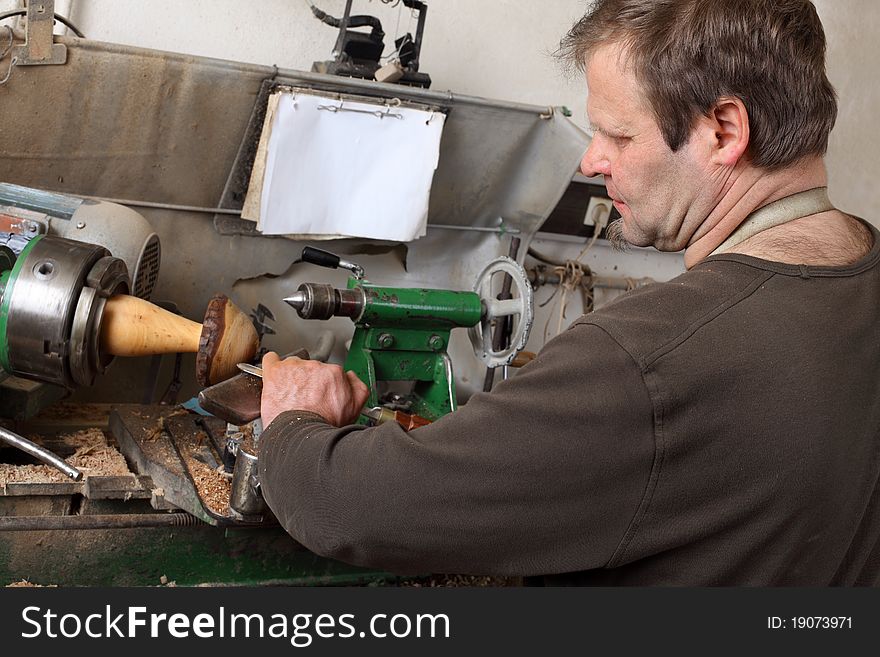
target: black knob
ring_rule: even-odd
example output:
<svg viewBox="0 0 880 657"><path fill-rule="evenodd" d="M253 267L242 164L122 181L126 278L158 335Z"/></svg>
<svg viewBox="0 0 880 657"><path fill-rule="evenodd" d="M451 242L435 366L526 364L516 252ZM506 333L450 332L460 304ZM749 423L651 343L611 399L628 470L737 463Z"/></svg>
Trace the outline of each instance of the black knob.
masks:
<svg viewBox="0 0 880 657"><path fill-rule="evenodd" d="M338 255L319 249L307 246L303 249L301 257L302 261L328 268L334 269L338 268L341 259Z"/></svg>

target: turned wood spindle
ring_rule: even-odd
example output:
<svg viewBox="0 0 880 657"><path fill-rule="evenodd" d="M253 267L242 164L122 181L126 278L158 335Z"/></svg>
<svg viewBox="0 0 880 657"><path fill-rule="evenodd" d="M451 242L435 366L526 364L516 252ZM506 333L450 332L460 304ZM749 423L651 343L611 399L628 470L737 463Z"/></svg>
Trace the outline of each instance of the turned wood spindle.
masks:
<svg viewBox="0 0 880 657"><path fill-rule="evenodd" d="M231 377L238 372L236 365L241 362L250 362L259 347L259 338L249 318L224 295L217 295L208 303L203 325L167 311L143 299L126 295L116 295L107 300L100 329L100 341L102 353L127 357L180 352L197 354L196 375L201 385L213 385Z"/></svg>

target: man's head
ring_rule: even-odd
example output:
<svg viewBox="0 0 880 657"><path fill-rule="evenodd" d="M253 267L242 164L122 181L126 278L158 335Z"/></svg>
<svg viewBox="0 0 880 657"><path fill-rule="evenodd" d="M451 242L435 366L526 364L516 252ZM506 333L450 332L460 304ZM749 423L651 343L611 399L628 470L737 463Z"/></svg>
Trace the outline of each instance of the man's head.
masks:
<svg viewBox="0 0 880 657"><path fill-rule="evenodd" d="M583 163L586 174L604 173L609 181L609 193L628 193L634 207L620 210L626 224L629 209L635 217L624 236L635 243L669 249L683 248L694 229L695 218L678 217L683 226L660 228L660 235L654 235L649 224L667 219L660 216L638 216L641 204L646 212L686 212L671 199L655 199L665 195L659 185L644 188L649 171L633 171L646 141L650 142L654 178L674 177L670 182L691 198L679 199L690 204L710 204L707 193L720 191L725 177L740 160L760 169L779 170L825 153L837 111L835 93L825 74L825 36L814 7L808 0L598 0L563 40L560 51L563 57L586 71L590 88L590 119L606 143L592 146ZM618 111L629 113L628 120L640 122L641 139L631 139L628 168L615 167L630 143L619 139L634 137L617 131ZM683 183L696 177L701 187L681 189ZM718 147L736 145L723 154L714 152ZM672 170L657 169L662 164L672 165ZM657 132L650 135L648 118ZM663 148L655 141L659 134Z"/></svg>
<svg viewBox="0 0 880 657"><path fill-rule="evenodd" d="M717 99L728 96L741 98L748 112L752 134L749 154L755 166L767 168L784 167L808 155L824 155L837 112L835 93L825 74L825 34L814 7L809 0L598 0L590 12L573 27L561 44L561 52L581 69L599 46L615 42L622 46L651 106L668 146L674 151L686 143L695 118L708 112Z"/></svg>

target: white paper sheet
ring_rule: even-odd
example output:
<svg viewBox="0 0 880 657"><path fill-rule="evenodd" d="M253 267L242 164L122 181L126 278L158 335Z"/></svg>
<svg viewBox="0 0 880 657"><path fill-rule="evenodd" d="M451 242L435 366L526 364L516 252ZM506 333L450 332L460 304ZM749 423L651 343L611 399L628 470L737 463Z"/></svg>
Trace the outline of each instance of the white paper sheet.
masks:
<svg viewBox="0 0 880 657"><path fill-rule="evenodd" d="M281 92L269 138L260 201L259 229L265 234L361 237L397 241L411 241L425 234L431 181L439 159L439 147L445 118L443 114L409 108L380 106L309 95Z"/></svg>
<svg viewBox="0 0 880 657"><path fill-rule="evenodd" d="M278 104L281 94L273 94L268 97L266 113L252 169L248 188L241 212L241 218L259 223L262 193L267 155L269 138Z"/></svg>

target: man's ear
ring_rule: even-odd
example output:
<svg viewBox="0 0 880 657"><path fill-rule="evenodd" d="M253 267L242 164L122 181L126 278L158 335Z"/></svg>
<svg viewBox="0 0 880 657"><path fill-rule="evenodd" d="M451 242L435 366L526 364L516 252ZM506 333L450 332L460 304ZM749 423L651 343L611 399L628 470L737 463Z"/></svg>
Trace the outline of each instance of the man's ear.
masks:
<svg viewBox="0 0 880 657"><path fill-rule="evenodd" d="M750 136L749 117L745 106L741 99L734 97L725 97L718 100L711 109L704 128L711 131L710 140L713 162L725 166L735 166L746 152L749 146Z"/></svg>

